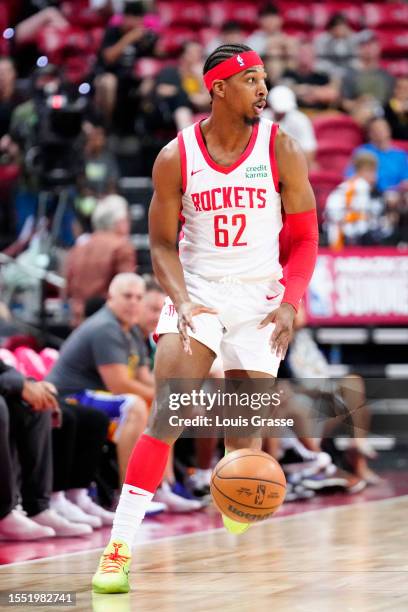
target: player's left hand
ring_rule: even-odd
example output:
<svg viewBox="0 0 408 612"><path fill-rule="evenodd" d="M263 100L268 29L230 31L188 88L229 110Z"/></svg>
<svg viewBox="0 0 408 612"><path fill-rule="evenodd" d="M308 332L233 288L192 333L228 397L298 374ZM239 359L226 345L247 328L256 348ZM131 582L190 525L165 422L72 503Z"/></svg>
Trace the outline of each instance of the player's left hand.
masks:
<svg viewBox="0 0 408 612"><path fill-rule="evenodd" d="M265 327L270 323L274 323L275 327L270 339L271 350L276 353L277 357L284 360L291 337L294 320L296 315L296 311L292 305L288 303L282 303L278 308L274 310L264 318L258 326L258 330Z"/></svg>

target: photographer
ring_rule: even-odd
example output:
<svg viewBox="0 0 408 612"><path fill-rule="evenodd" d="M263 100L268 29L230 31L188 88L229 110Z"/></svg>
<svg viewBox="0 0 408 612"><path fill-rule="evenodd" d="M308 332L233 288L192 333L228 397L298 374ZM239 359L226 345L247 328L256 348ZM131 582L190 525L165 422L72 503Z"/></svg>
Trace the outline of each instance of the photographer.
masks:
<svg viewBox="0 0 408 612"><path fill-rule="evenodd" d="M18 146L19 156L22 172L15 200L16 220L16 231L20 233L27 219L37 214L40 191L48 194L44 201L42 214L54 212L63 191L67 194L72 191L78 174L82 166L82 119L85 109L85 104L81 98L72 101L65 88L60 71L54 66L48 65L34 72L32 84L32 97L15 109L11 117L10 134L13 143ZM61 222L59 237L64 245L72 245L72 214L69 197Z"/></svg>

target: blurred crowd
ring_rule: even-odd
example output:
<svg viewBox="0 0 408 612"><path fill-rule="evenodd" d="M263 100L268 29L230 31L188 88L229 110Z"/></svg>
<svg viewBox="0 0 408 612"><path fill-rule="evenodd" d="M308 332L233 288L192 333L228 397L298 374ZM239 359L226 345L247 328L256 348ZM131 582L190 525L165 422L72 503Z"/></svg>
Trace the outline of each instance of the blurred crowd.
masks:
<svg viewBox="0 0 408 612"><path fill-rule="evenodd" d="M1 250L21 263L58 271L66 279L62 297L67 300L72 331L58 353L17 346L0 349L0 467L3 486L0 498L0 536L20 540L60 536L83 536L112 521L115 498L132 447L145 426L153 399L154 331L165 297L153 279L136 276L140 259L132 241L129 203L120 187L123 177L149 177L156 154L179 130L205 117L211 111L210 98L201 80L204 60L219 44L245 42L264 58L269 91L266 114L299 142L307 158L318 207L322 244L337 249L350 245L408 245L408 119L407 6L396 3L349 5L341 12L321 4L234 2L205 3L164 0L156 3L138 0L0 0L0 150ZM264 447L282 462L289 482L287 501L312 498L320 489L335 487L352 494L379 480L366 463L376 455L365 440L369 422L362 379L354 375L338 381L328 390L302 387L302 377L329 378L327 362L300 319L288 364L290 383L284 410L300 417L320 396L330 413L358 413L362 421L350 423L356 439L343 454L332 445L332 431L322 431L319 438L304 431L295 438L264 440ZM148 512L191 512L203 508L208 500L210 471L223 451L217 441L205 439L186 444L170 460L163 483ZM34 281L23 280L10 263L3 267L4 297ZM54 262L52 246L60 248ZM211 375L222 376L216 366Z"/></svg>
<svg viewBox="0 0 408 612"><path fill-rule="evenodd" d="M405 244L407 240L407 212L408 72L406 35L398 35L408 26L407 6L391 3L370 7L344 6L344 13L336 12L336 6L314 5L310 11L295 3L240 3L231 14L228 3L208 4L190 3L185 7L175 0L155 3L138 0L89 0L2 2L0 6L4 26L0 62L0 176L3 225L6 229L3 246L19 236L23 242L30 236L33 216L45 213L52 217L58 207L61 190L66 195L55 233L63 247L71 246L80 235L91 231L91 215L102 196L117 193L120 176L149 176L157 151L181 129L210 112L210 99L201 79L204 60L218 44L246 42L264 58L270 92L266 114L302 144L310 166L310 177L317 196L323 244ZM360 154L365 153L365 169L361 170Z"/></svg>

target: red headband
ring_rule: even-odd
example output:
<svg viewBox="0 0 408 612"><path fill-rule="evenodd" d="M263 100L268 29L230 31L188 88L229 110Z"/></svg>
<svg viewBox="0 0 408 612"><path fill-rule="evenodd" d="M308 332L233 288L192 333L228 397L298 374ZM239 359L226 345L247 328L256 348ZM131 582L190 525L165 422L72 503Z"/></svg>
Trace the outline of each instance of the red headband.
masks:
<svg viewBox="0 0 408 612"><path fill-rule="evenodd" d="M207 72L204 76L204 82L208 90L211 91L212 85L214 80L228 78L242 71L257 65L263 65L263 62L259 56L255 51L246 51L225 60Z"/></svg>

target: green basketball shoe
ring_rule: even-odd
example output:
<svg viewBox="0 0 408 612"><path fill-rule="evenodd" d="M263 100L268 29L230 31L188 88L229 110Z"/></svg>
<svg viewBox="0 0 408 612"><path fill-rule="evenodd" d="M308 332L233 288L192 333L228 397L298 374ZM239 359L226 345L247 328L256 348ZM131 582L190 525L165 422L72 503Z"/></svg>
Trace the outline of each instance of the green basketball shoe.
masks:
<svg viewBox="0 0 408 612"><path fill-rule="evenodd" d="M129 581L128 577L131 560L131 554L127 544L124 541L116 540L109 543L102 554L97 571L93 577L92 581L93 591L96 593L127 593L130 589Z"/></svg>

